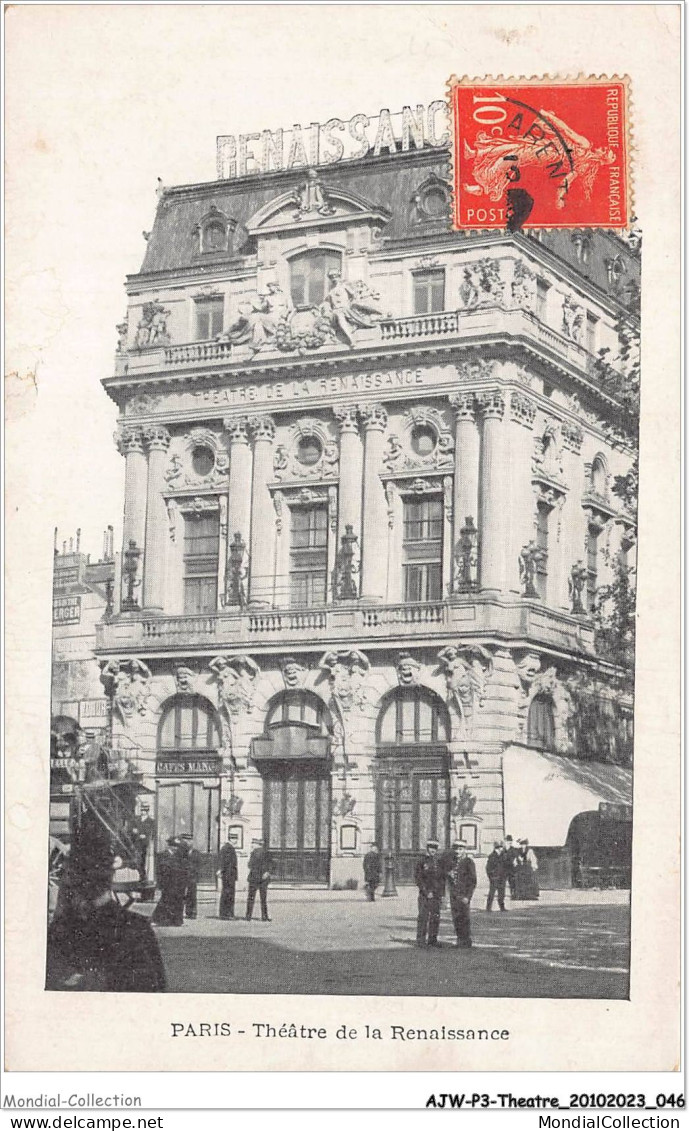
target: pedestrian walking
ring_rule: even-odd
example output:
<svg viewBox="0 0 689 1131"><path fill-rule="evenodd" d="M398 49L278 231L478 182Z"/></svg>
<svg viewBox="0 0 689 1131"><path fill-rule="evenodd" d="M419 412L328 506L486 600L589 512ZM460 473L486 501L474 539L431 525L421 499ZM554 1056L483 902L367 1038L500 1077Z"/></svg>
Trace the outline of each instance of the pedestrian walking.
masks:
<svg viewBox="0 0 689 1131"><path fill-rule="evenodd" d="M185 889L184 912L186 918L197 919L198 891L198 884L200 879L201 863L201 857L199 851L194 847L192 834L183 834L180 839L183 846L183 851L186 851L187 880Z"/></svg>
<svg viewBox="0 0 689 1131"><path fill-rule="evenodd" d="M112 877L117 862L106 831L84 818L84 824L74 838L62 882L61 900L48 930L46 965L46 990L67 991L128 992L142 993L163 992L166 988L164 968L154 931L145 917L121 907L112 891Z"/></svg>
<svg viewBox="0 0 689 1131"><path fill-rule="evenodd" d="M369 852L365 855L363 860L364 882L367 901L375 902L375 892L381 881L381 874L382 870L380 853L377 844L372 843Z"/></svg>
<svg viewBox="0 0 689 1131"><path fill-rule="evenodd" d="M486 871L489 882L489 889L487 898L486 911L491 912L494 899L497 895L497 900L500 911L505 911L505 893L508 876L508 864L505 849L503 842L495 840L493 850L486 860Z"/></svg>
<svg viewBox="0 0 689 1131"><path fill-rule="evenodd" d="M418 888L418 908L416 946L439 947L438 935L440 920L440 906L446 882L446 871L438 855L439 842L432 840L427 842L425 853L417 861L415 868L415 882Z"/></svg>
<svg viewBox="0 0 689 1131"><path fill-rule="evenodd" d="M219 919L235 919L235 894L238 875L238 862L236 850L228 835L228 841L221 847L219 855L219 864L217 875L221 883L221 890L219 912Z"/></svg>
<svg viewBox="0 0 689 1131"><path fill-rule="evenodd" d="M456 946L460 948L468 948L472 946L470 922L470 904L477 882L476 868L473 858L468 854L466 841L455 841L453 845L453 860L447 876L447 884L449 892L451 913L456 936Z"/></svg>
<svg viewBox="0 0 689 1131"><path fill-rule="evenodd" d="M505 860L507 879L511 900L515 900L516 896L515 889L515 873L519 849L515 846L512 835L508 835L504 837L505 851Z"/></svg>
<svg viewBox="0 0 689 1131"><path fill-rule="evenodd" d="M536 855L529 845L528 839L523 839L518 842L520 846L516 861L515 878L516 899L526 901L538 901L540 892L537 876L538 866Z"/></svg>
<svg viewBox="0 0 689 1131"><path fill-rule="evenodd" d="M261 839L252 840L253 848L249 858L248 867L248 889L246 915L246 920L251 920L257 891L260 899L262 921L270 921L267 904L267 891L271 876L269 871L270 861Z"/></svg>
<svg viewBox="0 0 689 1131"><path fill-rule="evenodd" d="M167 839L167 848L159 860L158 873L158 885L161 895L152 917L152 922L160 926L182 926L184 917L184 906L187 882L187 871L186 856L183 852L180 841L174 836Z"/></svg>

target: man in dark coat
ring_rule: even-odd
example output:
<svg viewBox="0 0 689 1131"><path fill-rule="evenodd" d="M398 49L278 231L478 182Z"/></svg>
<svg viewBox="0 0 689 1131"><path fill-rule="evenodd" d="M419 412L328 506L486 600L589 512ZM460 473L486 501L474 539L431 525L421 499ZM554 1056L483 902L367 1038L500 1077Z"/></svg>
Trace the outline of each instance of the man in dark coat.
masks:
<svg viewBox="0 0 689 1131"><path fill-rule="evenodd" d="M46 990L149 993L164 991L166 987L164 968L154 931L145 917L121 907L114 897L111 887L115 858L105 830L84 826L74 840L63 878L60 905L48 930L46 972Z"/></svg>
<svg viewBox="0 0 689 1131"><path fill-rule="evenodd" d="M200 877L201 861L200 853L194 846L191 834L183 834L180 839L186 852L187 878L184 905L184 913L186 918L195 919L197 915L197 890Z"/></svg>
<svg viewBox="0 0 689 1131"><path fill-rule="evenodd" d="M477 882L476 868L473 859L468 855L466 841L453 842L453 860L447 878L450 900L450 907L457 940L456 945L464 949L472 946L470 926L470 904Z"/></svg>
<svg viewBox="0 0 689 1131"><path fill-rule="evenodd" d="M505 850L505 865L511 900L516 899L515 883L516 879L515 874L519 853L519 849L515 846L512 836L509 835L504 838Z"/></svg>
<svg viewBox="0 0 689 1131"><path fill-rule="evenodd" d="M364 857L363 862L363 866L366 895L367 901L375 901L375 893L376 887L381 883L381 856L377 845L373 843L369 851Z"/></svg>
<svg viewBox="0 0 689 1131"><path fill-rule="evenodd" d="M184 905L187 882L187 872L186 851L182 849L180 841L174 837L169 837L166 851L160 858L158 868L158 885L161 895L152 917L152 922L161 926L182 926L184 915Z"/></svg>
<svg viewBox="0 0 689 1131"><path fill-rule="evenodd" d="M487 898L486 911L491 913L493 901L496 895L500 911L505 911L505 890L508 877L508 867L504 845L501 841L495 841L493 850L488 857L486 863L486 871L489 881L489 889Z"/></svg>
<svg viewBox="0 0 689 1131"><path fill-rule="evenodd" d="M251 920L252 916L256 893L259 893L261 908L261 918L263 922L270 921L267 905L267 890L270 879L270 861L267 853L263 846L263 840L255 839L251 842L254 846L250 855L248 865L248 889L246 915L246 920Z"/></svg>
<svg viewBox="0 0 689 1131"><path fill-rule="evenodd" d="M438 855L439 843L435 841L428 841L425 854L418 859L415 868L415 882L419 890L418 901L417 933L416 940L417 946L439 947L438 935L440 920L440 906L445 884L446 872Z"/></svg>
<svg viewBox="0 0 689 1131"><path fill-rule="evenodd" d="M150 808L142 803L140 816L136 818L131 828L131 836L135 845L137 862L136 864L142 883L148 879L147 867L149 846L155 835L155 823L150 814Z"/></svg>
<svg viewBox="0 0 689 1131"><path fill-rule="evenodd" d="M221 890L219 912L219 919L235 919L235 894L238 875L238 864L237 855L234 845L230 842L228 833L228 841L221 847L219 855L219 864L217 875L221 882Z"/></svg>

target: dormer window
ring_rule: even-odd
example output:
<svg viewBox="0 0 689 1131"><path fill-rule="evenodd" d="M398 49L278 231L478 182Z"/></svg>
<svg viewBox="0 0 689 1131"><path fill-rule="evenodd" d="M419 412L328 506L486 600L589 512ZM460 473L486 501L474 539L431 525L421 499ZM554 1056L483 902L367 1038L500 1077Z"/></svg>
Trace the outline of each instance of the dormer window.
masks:
<svg viewBox="0 0 689 1131"><path fill-rule="evenodd" d="M202 217L194 230L194 234L197 240L197 253L204 255L227 253L229 249L230 237L237 223L219 210L216 206L212 205L207 214Z"/></svg>
<svg viewBox="0 0 689 1131"><path fill-rule="evenodd" d="M314 251L300 254L290 260L290 283L292 303L297 310L308 309L323 302L330 288L328 273L332 271L341 272L341 255L335 252L325 251Z"/></svg>

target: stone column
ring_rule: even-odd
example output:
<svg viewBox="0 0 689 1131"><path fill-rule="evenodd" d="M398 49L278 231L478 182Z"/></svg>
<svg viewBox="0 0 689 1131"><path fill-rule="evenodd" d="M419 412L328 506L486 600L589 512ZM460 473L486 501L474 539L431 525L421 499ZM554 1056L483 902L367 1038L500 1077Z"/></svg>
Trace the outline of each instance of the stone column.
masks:
<svg viewBox="0 0 689 1131"><path fill-rule="evenodd" d="M251 604L265 606L272 603L273 587L273 567L275 528L275 516L268 488L273 473L272 446L275 435L275 426L272 417L266 415L249 418L248 429L253 442L253 468L251 492L251 521L249 575L249 599Z"/></svg>
<svg viewBox="0 0 689 1131"><path fill-rule="evenodd" d="M386 409L380 404L365 405L359 410L365 432L363 470L363 528L361 596L364 601L383 601L386 595L387 567L387 545L388 533L387 506L383 484L380 478L384 446L384 435L388 419Z"/></svg>
<svg viewBox="0 0 689 1131"><path fill-rule="evenodd" d="M510 395L510 420L508 425L511 435L510 443L509 496L508 510L510 515L511 535L507 549L505 582L507 590L518 595L521 591L519 572L519 556L522 548L535 538L535 512L536 502L532 483L533 443L533 429L536 413L536 404L531 398L520 392L514 391ZM548 557L549 589L558 567L558 548L555 538L555 518L550 524L550 533Z"/></svg>
<svg viewBox="0 0 689 1131"><path fill-rule="evenodd" d="M228 483L227 520L227 552L226 579L229 579L230 548L236 535L240 534L241 540L247 548L246 560L248 560L251 520L251 500L252 456L247 428L248 422L246 417L226 417L222 423L229 436L230 456Z"/></svg>
<svg viewBox="0 0 689 1131"><path fill-rule="evenodd" d="M509 540L509 475L508 456L504 421L505 401L501 389L483 391L477 398L483 421L480 466L479 520L480 588L501 591L505 586L505 550Z"/></svg>
<svg viewBox="0 0 689 1131"><path fill-rule="evenodd" d="M166 556L168 533L168 520L166 504L163 495L166 455L170 440L170 434L166 427L151 426L144 429L144 442L148 451L147 501L144 564L144 609L153 612L163 612L165 601Z"/></svg>
<svg viewBox="0 0 689 1131"><path fill-rule="evenodd" d="M453 555L457 548L461 531L470 517L476 526L478 519L479 471L479 459L480 449L478 428L476 422L476 398L474 392L463 392L451 396L450 401L455 413L455 462L453 508Z"/></svg>
<svg viewBox="0 0 689 1131"><path fill-rule="evenodd" d="M584 432L580 426L570 421L564 421L562 427L564 479L568 489L562 513L562 589L560 595L560 604L571 612L569 584L573 567L581 562L586 567L587 518L582 506L582 501L585 489L585 472L581 451L584 440Z"/></svg>
<svg viewBox="0 0 689 1131"><path fill-rule="evenodd" d="M120 454L125 455L125 492L123 526L123 551L127 549L131 540L143 551L146 522L146 499L147 465L143 447L143 433L141 428L124 426L115 433L115 441Z"/></svg>

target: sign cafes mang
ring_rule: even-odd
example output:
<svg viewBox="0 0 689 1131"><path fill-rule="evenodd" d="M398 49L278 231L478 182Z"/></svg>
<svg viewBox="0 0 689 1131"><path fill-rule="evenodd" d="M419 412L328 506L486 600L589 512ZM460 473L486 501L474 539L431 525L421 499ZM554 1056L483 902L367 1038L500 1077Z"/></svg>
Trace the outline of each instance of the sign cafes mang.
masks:
<svg viewBox="0 0 689 1131"><path fill-rule="evenodd" d="M397 113L384 108L374 117L359 113L347 120L332 118L325 123L312 122L307 126L296 124L290 128L235 135L218 135L217 140L217 179L231 179L274 171L336 164L341 161L364 158L370 153L377 156L384 152L392 155L414 149L445 148L449 143L447 102L435 99L428 107L418 103L415 108L406 105Z"/></svg>

